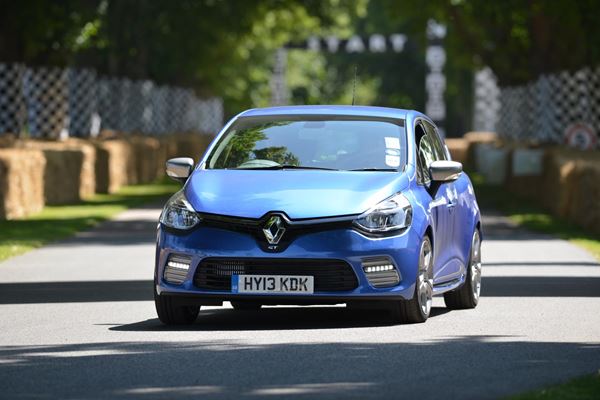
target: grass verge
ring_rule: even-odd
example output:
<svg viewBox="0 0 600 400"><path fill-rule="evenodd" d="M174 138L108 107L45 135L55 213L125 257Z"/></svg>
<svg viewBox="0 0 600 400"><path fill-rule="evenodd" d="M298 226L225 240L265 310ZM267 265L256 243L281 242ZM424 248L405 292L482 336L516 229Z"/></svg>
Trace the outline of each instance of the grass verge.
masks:
<svg viewBox="0 0 600 400"><path fill-rule="evenodd" d="M507 398L509 400L581 400L596 399L600 398L600 374L595 374L574 379L565 383L529 392Z"/></svg>
<svg viewBox="0 0 600 400"><path fill-rule="evenodd" d="M178 190L179 185L165 180L150 184L126 186L114 194L98 194L86 201L72 205L47 206L39 213L22 220L0 221L0 261L21 254L50 242L69 237L79 231L87 229L101 222L109 219L118 213L130 208L167 198L171 194Z"/></svg>
<svg viewBox="0 0 600 400"><path fill-rule="evenodd" d="M485 184L482 178L476 174L470 174L474 185L478 201L481 208L493 208L508 216L515 223L534 231L550 234L566 240L587 250L600 262L600 235L587 232L577 225L552 215L531 201L510 193L502 187Z"/></svg>

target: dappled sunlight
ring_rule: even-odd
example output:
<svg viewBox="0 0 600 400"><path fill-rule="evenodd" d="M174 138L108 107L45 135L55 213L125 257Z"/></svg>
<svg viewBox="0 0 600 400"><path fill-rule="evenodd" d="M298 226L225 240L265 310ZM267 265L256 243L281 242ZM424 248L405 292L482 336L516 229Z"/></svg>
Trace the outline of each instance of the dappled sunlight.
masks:
<svg viewBox="0 0 600 400"><path fill-rule="evenodd" d="M320 394L337 394L341 395L345 392L350 392L367 388L375 384L371 382L330 382L332 383L320 384L300 384L275 387L267 387L255 389L248 393L249 395L268 396L278 396L307 395L311 394L315 395Z"/></svg>
<svg viewBox="0 0 600 400"><path fill-rule="evenodd" d="M115 395L122 395L151 396L155 395L168 396L194 396L216 394L223 392L223 388L219 386L197 385L195 386L165 387L141 387L123 390L114 392Z"/></svg>
<svg viewBox="0 0 600 400"><path fill-rule="evenodd" d="M255 344L250 340L225 341L198 339L186 342L158 342L148 341L30 346L0 346L0 373L4 378L0 383L0 389L7 390L10 385L12 395L57 395L68 387L69 395L77 398L134 396L151 398L176 396L185 398L206 395L212 398L290 396L326 396L363 397L377 393L377 397L386 398L395 397L399 392L420 393L420 399L438 398L440 390L452 397L457 395L460 386L461 397L471 397L484 391L492 398L545 384L566 375L571 376L587 372L589 363L600 358L600 347L594 344L581 343L525 342L516 337L497 335L466 335L442 337L419 343L338 343L332 342L310 343ZM47 384L33 387L25 384L41 374L45 377ZM428 366L425 370L414 369L421 363ZM476 386L469 388L468 382L477 382ZM428 384L423 387L421 380L427 378ZM467 364L470 371L468 375L463 372ZM511 381L510 387L499 382ZM408 360L421 360L417 364ZM86 374L76 374L84 369Z"/></svg>

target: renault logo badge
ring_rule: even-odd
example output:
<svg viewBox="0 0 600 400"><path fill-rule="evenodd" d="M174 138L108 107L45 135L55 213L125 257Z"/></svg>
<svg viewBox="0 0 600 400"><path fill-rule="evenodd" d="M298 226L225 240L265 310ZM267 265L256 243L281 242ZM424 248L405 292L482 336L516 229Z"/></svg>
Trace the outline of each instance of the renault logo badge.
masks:
<svg viewBox="0 0 600 400"><path fill-rule="evenodd" d="M272 245L277 245L281 239L286 230L284 227L284 223L281 217L277 215L274 215L269 218L263 228L263 232L268 243Z"/></svg>

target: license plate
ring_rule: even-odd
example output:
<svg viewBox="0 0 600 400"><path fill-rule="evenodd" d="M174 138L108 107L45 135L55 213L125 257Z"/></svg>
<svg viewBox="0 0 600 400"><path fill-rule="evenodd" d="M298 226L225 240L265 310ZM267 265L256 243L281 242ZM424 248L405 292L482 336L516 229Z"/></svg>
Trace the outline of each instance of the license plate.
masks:
<svg viewBox="0 0 600 400"><path fill-rule="evenodd" d="M295 276L273 275L232 275L232 293L274 293L297 294L313 294L314 288L314 276Z"/></svg>

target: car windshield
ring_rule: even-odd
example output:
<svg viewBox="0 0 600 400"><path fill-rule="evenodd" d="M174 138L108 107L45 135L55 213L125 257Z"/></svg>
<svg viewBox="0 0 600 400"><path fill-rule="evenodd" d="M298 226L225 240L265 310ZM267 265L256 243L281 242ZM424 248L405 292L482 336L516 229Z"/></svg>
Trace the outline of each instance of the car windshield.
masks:
<svg viewBox="0 0 600 400"><path fill-rule="evenodd" d="M221 138L208 158L207 169L316 169L374 171L396 171L404 167L406 151L406 138L403 120L360 118L325 117L311 118L285 117L243 117L237 120Z"/></svg>

